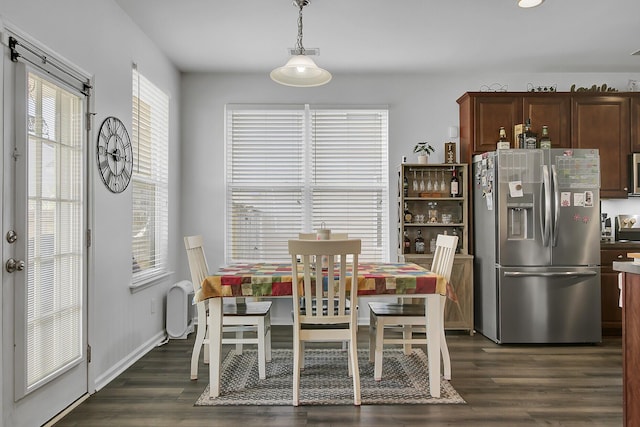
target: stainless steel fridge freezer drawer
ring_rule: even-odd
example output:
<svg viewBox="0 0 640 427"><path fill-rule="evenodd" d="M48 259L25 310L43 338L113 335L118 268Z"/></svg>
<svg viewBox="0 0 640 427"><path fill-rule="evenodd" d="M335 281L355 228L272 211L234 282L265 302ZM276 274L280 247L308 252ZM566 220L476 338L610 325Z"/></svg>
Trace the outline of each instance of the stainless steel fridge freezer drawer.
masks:
<svg viewBox="0 0 640 427"><path fill-rule="evenodd" d="M502 343L594 343L601 342L600 267L499 267L498 272L498 341Z"/></svg>

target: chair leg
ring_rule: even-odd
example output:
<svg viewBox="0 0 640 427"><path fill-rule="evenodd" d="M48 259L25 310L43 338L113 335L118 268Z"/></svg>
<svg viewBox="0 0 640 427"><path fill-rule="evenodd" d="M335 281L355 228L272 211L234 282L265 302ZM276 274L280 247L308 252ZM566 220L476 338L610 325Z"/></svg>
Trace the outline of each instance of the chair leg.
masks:
<svg viewBox="0 0 640 427"><path fill-rule="evenodd" d="M241 341L243 338L243 331L239 330L241 331L236 331L235 336L238 341L236 343L236 352L238 355L242 354L243 350L243 345Z"/></svg>
<svg viewBox="0 0 640 427"><path fill-rule="evenodd" d="M374 362L375 358L376 334L376 326L377 316L370 310L369 333L369 362Z"/></svg>
<svg viewBox="0 0 640 427"><path fill-rule="evenodd" d="M209 347L210 343L209 338L209 331L208 326L205 333L204 356L204 363L208 365L210 362L210 356Z"/></svg>
<svg viewBox="0 0 640 427"><path fill-rule="evenodd" d="M198 326L194 345L192 353L191 364L191 380L198 380L198 365L200 353L205 338L206 324L206 319L204 324L200 324L199 322ZM208 359L208 345L205 349L205 359Z"/></svg>
<svg viewBox="0 0 640 427"><path fill-rule="evenodd" d="M376 382L381 380L383 356L384 327L385 326L384 317L378 317L376 324L375 353L374 370L374 378Z"/></svg>
<svg viewBox="0 0 640 427"><path fill-rule="evenodd" d="M260 379L266 379L266 362L265 339L265 327L264 318L261 318L257 325L258 347L259 376Z"/></svg>
<svg viewBox="0 0 640 427"><path fill-rule="evenodd" d="M440 339L441 351L443 362L443 375L446 380L451 380L451 364L449 352L448 347L446 340L445 330L444 325L444 313L446 302L446 297L441 297L442 315L441 319L442 321L442 327L440 335Z"/></svg>
<svg viewBox="0 0 640 427"><path fill-rule="evenodd" d="M271 329L270 314L265 315L266 329L266 336L265 349L266 353L265 357L267 362L271 362L272 358L271 351Z"/></svg>
<svg viewBox="0 0 640 427"><path fill-rule="evenodd" d="M303 343L299 342L298 332L294 330L294 349L293 372L293 406L299 406L300 379L301 366L302 354L302 344Z"/></svg>
<svg viewBox="0 0 640 427"><path fill-rule="evenodd" d="M355 329L351 329L351 338L349 342L349 346L350 350L349 352L350 362L349 364L352 368L352 373L354 392L354 405L359 406L361 405L361 401L360 380L358 363L357 344L357 339Z"/></svg>
<svg viewBox="0 0 640 427"><path fill-rule="evenodd" d="M412 346L410 342L408 340L412 340L412 325L406 324L402 326L403 341L404 339L405 341L403 344L403 348L405 356L406 355L410 355L412 350Z"/></svg>

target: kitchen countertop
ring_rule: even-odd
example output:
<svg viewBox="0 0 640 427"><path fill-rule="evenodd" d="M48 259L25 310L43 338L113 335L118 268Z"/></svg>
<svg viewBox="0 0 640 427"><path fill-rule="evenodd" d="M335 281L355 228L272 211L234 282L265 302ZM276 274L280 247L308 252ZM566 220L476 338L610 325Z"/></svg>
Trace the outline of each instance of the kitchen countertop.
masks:
<svg viewBox="0 0 640 427"><path fill-rule="evenodd" d="M601 249L636 249L640 250L640 241L601 241L600 246L601 244Z"/></svg>
<svg viewBox="0 0 640 427"><path fill-rule="evenodd" d="M640 264L634 264L631 260L630 262L614 261L613 264L613 270L640 275Z"/></svg>

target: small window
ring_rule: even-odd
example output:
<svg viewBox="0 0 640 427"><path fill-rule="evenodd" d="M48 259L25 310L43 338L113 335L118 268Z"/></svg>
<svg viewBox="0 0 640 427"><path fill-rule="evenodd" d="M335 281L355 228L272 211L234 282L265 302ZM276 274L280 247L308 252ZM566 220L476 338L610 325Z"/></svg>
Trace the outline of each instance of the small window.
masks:
<svg viewBox="0 0 640 427"><path fill-rule="evenodd" d="M132 258L133 282L138 283L147 281L167 272L168 244L168 139L169 97L138 72L134 66L133 73L133 104L132 141L134 149L134 168L132 178L133 201L132 224Z"/></svg>

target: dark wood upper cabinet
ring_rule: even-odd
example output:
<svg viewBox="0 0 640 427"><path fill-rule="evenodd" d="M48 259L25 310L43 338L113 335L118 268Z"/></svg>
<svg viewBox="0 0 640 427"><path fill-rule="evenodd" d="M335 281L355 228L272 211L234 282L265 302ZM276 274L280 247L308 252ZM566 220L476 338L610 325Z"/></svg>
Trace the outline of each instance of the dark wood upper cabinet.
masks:
<svg viewBox="0 0 640 427"><path fill-rule="evenodd" d="M531 118L532 131L538 134L538 138L542 133L542 126L547 125L553 149L554 148L569 148L571 145L570 122L571 106L569 97L547 96L525 96L523 99L523 119Z"/></svg>
<svg viewBox="0 0 640 427"><path fill-rule="evenodd" d="M460 118L460 152L461 162L471 163L474 154L495 150L499 128L503 125L514 148L514 125L525 122L527 118L531 118L532 130L540 135L543 124L548 126L553 148L594 148L600 150L601 174L601 198L626 198L628 194L628 156L633 152L640 152L640 93L609 93L569 92L547 93L513 92L490 93L482 92L468 92L458 99Z"/></svg>
<svg viewBox="0 0 640 427"><path fill-rule="evenodd" d="M504 93L487 93L475 94L467 93L458 100L460 107L460 131L461 157L462 161L470 164L473 154L496 150L500 127L505 127L507 137L513 146L514 137L513 132L513 123L521 123L522 111L522 97Z"/></svg>
<svg viewBox="0 0 640 427"><path fill-rule="evenodd" d="M628 196L628 157L631 152L630 135L630 98L623 96L593 96L576 96L572 98L572 121L571 126L572 148L594 148L599 149L601 169L601 197L608 198L623 198Z"/></svg>
<svg viewBox="0 0 640 427"><path fill-rule="evenodd" d="M632 97L631 100L631 152L640 152L640 97Z"/></svg>

